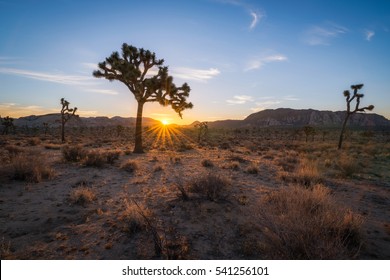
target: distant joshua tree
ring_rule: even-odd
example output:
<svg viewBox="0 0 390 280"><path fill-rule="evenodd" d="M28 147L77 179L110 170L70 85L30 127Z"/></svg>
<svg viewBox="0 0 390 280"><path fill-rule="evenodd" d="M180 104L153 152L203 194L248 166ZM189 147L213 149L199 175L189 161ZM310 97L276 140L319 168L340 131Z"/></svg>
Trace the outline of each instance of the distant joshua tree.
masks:
<svg viewBox="0 0 390 280"><path fill-rule="evenodd" d="M312 141L314 141L314 137L316 133L316 131L314 127L307 125L303 127L303 130L305 134L306 138L306 142L308 142L308 137L311 136L312 136Z"/></svg>
<svg viewBox="0 0 390 280"><path fill-rule="evenodd" d="M10 129L15 130L15 127L13 123L14 119L8 116L2 119L0 115L0 119L1 123L4 127L2 134L4 135L8 134Z"/></svg>
<svg viewBox="0 0 390 280"><path fill-rule="evenodd" d="M61 139L63 144L65 141L65 125L73 115L77 117L75 114L77 110L77 107L73 108L69 108L70 103L63 98L61 98L61 103L62 107L61 112Z"/></svg>
<svg viewBox="0 0 390 280"><path fill-rule="evenodd" d="M202 138L206 137L208 130L208 122L200 122L195 124L195 127L198 128L198 142L200 143Z"/></svg>
<svg viewBox="0 0 390 280"><path fill-rule="evenodd" d="M105 78L110 81L117 80L125 84L133 94L138 103L136 123L134 153L143 153L142 134L142 120L143 108L146 102L157 102L164 106L169 106L182 117L182 110L193 108L193 104L187 102L187 97L189 96L190 88L186 82L181 87L177 87L173 82L173 78L168 75L168 67L163 65L164 59L156 59L155 53L123 43L122 47L122 53L114 52L105 61L98 64L99 70L93 71L93 76L97 78Z"/></svg>
<svg viewBox="0 0 390 280"><path fill-rule="evenodd" d="M338 146L338 149L341 149L343 140L343 138L348 120L352 114L356 113L357 112L365 112L365 110L369 110L370 111L374 109L373 105L366 106L368 107L359 108L360 103L360 99L364 97L364 94L358 93L358 89L359 90L365 85L361 84L356 84L358 85L351 85L351 89L353 90L353 95L349 90L345 90L343 94L346 98L347 106L347 110L345 118L340 135ZM355 108L351 111L351 101L356 100Z"/></svg>

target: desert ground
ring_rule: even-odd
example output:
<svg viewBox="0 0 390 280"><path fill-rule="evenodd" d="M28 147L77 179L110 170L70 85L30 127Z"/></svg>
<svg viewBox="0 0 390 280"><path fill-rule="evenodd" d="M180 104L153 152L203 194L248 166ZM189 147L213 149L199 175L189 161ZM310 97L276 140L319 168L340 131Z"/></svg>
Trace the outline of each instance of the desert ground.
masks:
<svg viewBox="0 0 390 280"><path fill-rule="evenodd" d="M390 136L379 131L368 133L362 130L350 130L341 150L337 149L338 130L321 133L307 139L302 131L281 128L257 129L211 129L198 140L197 128L161 127L145 129L144 136L145 154L132 154L134 135L130 129L121 131L110 128L83 129L67 128L67 141L62 145L58 130L47 131L37 130L0 136L0 189L1 259L390 259Z"/></svg>

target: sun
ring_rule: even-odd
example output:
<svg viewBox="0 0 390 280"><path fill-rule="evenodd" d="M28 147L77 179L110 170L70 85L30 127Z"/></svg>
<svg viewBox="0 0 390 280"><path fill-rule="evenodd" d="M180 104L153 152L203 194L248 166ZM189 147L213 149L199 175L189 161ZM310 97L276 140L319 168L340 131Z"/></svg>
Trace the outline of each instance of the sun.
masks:
<svg viewBox="0 0 390 280"><path fill-rule="evenodd" d="M169 124L169 121L165 119L164 119L160 121L162 122L161 123L165 126Z"/></svg>

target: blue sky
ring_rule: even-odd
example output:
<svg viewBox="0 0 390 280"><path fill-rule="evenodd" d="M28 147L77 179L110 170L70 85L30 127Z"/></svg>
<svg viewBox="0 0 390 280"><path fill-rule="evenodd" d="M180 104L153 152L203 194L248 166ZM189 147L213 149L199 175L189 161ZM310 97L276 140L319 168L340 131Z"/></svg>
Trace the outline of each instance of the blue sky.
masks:
<svg viewBox="0 0 390 280"><path fill-rule="evenodd" d="M345 110L345 101L342 94L351 84L365 83L363 105L375 104L374 112L390 118L390 2L386 0L352 1L298 1L203 0L183 1L134 1L24 0L0 0L0 115L17 117L26 115L51 113L60 111L60 98L64 97L74 106L78 107L81 116L136 116L136 102L131 92L122 84L92 77L92 71L98 68L95 64L102 61L114 51L119 51L123 42L154 51L158 58L163 58L177 86L187 82L192 88L189 100L194 104L194 108L183 112L184 117L181 121L170 108L150 103L145 105L144 116L185 124L195 120L210 121L221 119L242 119L254 112L269 108L289 107L298 109Z"/></svg>

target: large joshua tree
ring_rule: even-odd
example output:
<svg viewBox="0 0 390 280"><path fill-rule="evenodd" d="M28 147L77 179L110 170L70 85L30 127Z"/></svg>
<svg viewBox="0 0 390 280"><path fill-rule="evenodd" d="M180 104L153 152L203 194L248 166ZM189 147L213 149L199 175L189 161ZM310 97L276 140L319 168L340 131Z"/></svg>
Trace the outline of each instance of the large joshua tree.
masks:
<svg viewBox="0 0 390 280"><path fill-rule="evenodd" d="M365 112L365 110L369 110L370 111L374 109L374 105L370 105L366 107L359 108L360 103L360 99L364 97L364 94L358 93L358 90L363 89L361 88L365 85L361 84L356 84L358 85L351 85L351 89L353 90L353 95L349 90L345 90L343 94L346 98L347 106L347 110L340 135L338 146L338 149L341 149L343 140L343 135L344 135L347 123L351 115L357 112ZM356 103L355 106L353 110L351 108L351 103L354 99Z"/></svg>
<svg viewBox="0 0 390 280"><path fill-rule="evenodd" d="M169 106L182 117L182 111L193 107L193 104L187 102L187 97L189 96L190 88L186 82L181 87L177 87L173 82L173 78L168 75L168 67L163 65L164 59L156 59L156 55L150 51L135 47L124 43L122 46L122 53L114 52L102 62L98 64L99 70L93 71L93 76L99 78L105 78L110 81L117 80L126 85L128 89L132 92L138 104L137 111L134 153L143 153L142 134L142 118L144 105L148 102L157 102L164 106Z"/></svg>

